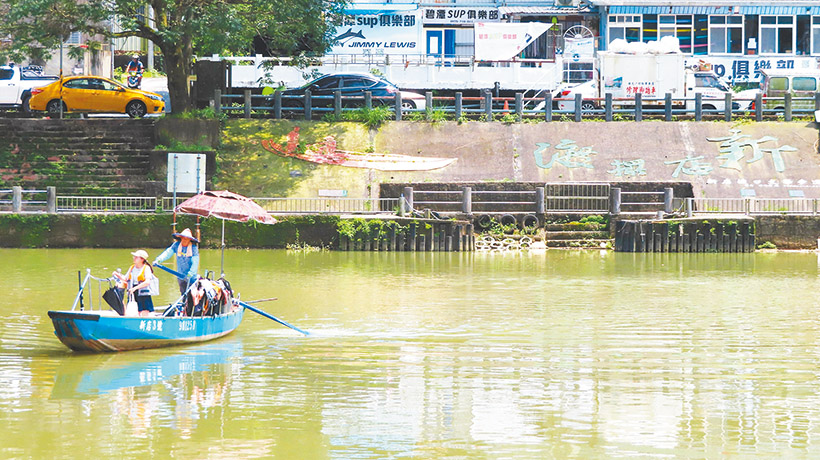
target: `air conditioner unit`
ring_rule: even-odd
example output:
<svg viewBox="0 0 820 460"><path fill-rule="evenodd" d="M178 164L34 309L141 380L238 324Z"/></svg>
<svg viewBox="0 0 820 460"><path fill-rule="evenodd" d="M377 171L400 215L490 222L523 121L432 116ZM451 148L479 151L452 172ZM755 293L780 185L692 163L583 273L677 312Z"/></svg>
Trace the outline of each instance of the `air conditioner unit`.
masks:
<svg viewBox="0 0 820 460"><path fill-rule="evenodd" d="M578 7L580 4L580 0L555 0L555 2L556 6L565 7Z"/></svg>

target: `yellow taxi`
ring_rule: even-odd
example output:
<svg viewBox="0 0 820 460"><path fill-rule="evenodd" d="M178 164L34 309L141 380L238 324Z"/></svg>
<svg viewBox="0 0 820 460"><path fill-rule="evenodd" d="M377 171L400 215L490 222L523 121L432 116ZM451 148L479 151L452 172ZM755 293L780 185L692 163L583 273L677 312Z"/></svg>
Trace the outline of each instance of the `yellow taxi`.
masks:
<svg viewBox="0 0 820 460"><path fill-rule="evenodd" d="M106 78L95 76L75 76L63 78L49 85L31 90L30 107L32 111L45 111L52 115L59 114L61 94L64 112L124 113L132 117L142 117L148 114L158 114L164 111L164 99L158 94L139 90L129 89L117 82Z"/></svg>

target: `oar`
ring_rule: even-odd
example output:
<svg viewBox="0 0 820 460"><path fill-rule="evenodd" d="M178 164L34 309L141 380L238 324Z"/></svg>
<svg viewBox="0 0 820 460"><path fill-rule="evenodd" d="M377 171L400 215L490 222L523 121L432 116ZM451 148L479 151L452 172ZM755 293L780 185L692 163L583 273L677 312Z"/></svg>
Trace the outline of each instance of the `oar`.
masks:
<svg viewBox="0 0 820 460"><path fill-rule="evenodd" d="M249 301L246 301L246 303L252 304L254 303L258 303L270 301L275 301L279 299L277 298L269 298L265 299L261 299Z"/></svg>
<svg viewBox="0 0 820 460"><path fill-rule="evenodd" d="M254 307L243 301L238 301L240 305L241 305L250 310L263 316L273 320L283 325L299 332L307 336L310 333L288 323L273 316L268 313Z"/></svg>
<svg viewBox="0 0 820 460"><path fill-rule="evenodd" d="M283 325L299 332L307 336L309 333L284 321L279 319L268 313L254 307L245 302L239 301L239 304L252 311L263 316L273 320ZM184 275L160 264L153 265L181 279L186 279Z"/></svg>

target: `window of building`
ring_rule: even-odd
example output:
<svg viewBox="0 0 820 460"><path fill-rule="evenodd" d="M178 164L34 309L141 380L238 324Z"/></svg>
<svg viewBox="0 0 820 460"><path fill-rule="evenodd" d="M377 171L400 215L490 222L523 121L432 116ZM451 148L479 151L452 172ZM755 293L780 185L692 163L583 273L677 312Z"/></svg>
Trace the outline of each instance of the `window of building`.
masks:
<svg viewBox="0 0 820 460"><path fill-rule="evenodd" d="M794 54L795 44L795 33L794 29L795 23L794 16L760 16L760 54Z"/></svg>
<svg viewBox="0 0 820 460"><path fill-rule="evenodd" d="M814 16L812 19L811 38L812 36L812 54L820 54L820 16Z"/></svg>
<svg viewBox="0 0 820 460"><path fill-rule="evenodd" d="M738 15L731 15L729 16L710 16L709 21L709 52L716 54L743 54L743 17Z"/></svg>
<svg viewBox="0 0 820 460"><path fill-rule="evenodd" d="M678 38L680 45L681 52L688 54L693 53L692 42L693 44L693 19L692 15L658 15L658 39L668 36L672 36Z"/></svg>
<svg viewBox="0 0 820 460"><path fill-rule="evenodd" d="M610 42L616 39L622 39L628 42L634 42L641 41L641 15L612 15L607 19L609 20L608 25L609 40Z"/></svg>
<svg viewBox="0 0 820 460"><path fill-rule="evenodd" d="M594 67L592 62L570 62L564 61L563 77L563 81L567 83L583 83L593 79L593 69Z"/></svg>

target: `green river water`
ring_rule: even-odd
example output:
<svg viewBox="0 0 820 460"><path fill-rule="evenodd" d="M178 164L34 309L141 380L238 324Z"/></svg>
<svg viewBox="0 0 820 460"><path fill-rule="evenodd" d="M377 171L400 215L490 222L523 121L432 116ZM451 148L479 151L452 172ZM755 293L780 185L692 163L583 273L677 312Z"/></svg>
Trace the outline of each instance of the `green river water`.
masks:
<svg viewBox="0 0 820 460"><path fill-rule="evenodd" d="M240 328L228 337L200 345L113 354L80 354L69 351L54 337L47 310L69 308L76 292L77 270L87 267L102 277L131 261L127 250L0 250L4 268L0 286L0 458L351 459L732 458L820 458L820 317L818 256L814 254L628 254L551 251L542 254L285 252L231 250L226 253L226 273L244 300L277 296L279 300L258 306L313 333L307 338L248 311ZM162 293L156 301L170 302L176 283L162 273ZM203 250L203 267L218 269L219 251Z"/></svg>

